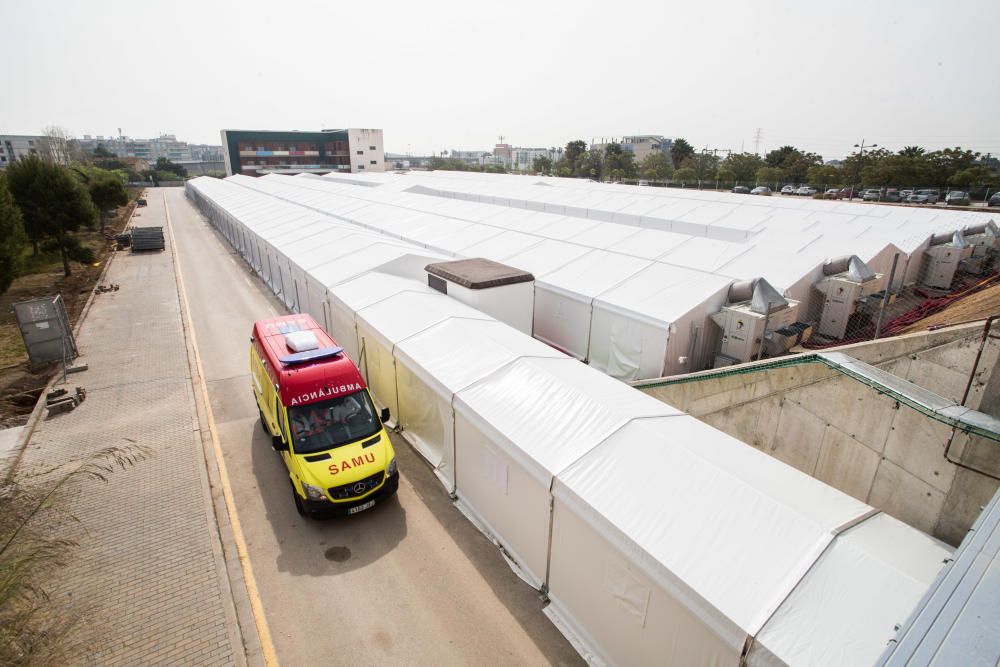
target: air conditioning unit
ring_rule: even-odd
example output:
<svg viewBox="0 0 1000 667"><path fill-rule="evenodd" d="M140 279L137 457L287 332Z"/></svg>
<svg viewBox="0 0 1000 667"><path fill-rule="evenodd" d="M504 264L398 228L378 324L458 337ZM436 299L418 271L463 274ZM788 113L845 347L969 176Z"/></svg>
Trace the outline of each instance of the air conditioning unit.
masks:
<svg viewBox="0 0 1000 667"><path fill-rule="evenodd" d="M876 291L880 283L881 274L875 274L858 256L848 256L828 262L823 268L825 276L814 287L825 296L817 333L822 336L833 339L841 339L845 336L851 316L855 313L865 297Z"/></svg>
<svg viewBox="0 0 1000 667"><path fill-rule="evenodd" d="M739 363L750 361L757 357L762 345L768 354L781 353L789 348L777 349L786 343L788 339L784 337L769 346L768 341L777 330L786 328L796 322L799 302L784 298L769 284L763 279L734 283L729 290L729 304L709 317L722 328L722 341L716 363L723 357L734 359Z"/></svg>
<svg viewBox="0 0 1000 667"><path fill-rule="evenodd" d="M993 267L997 253L1000 248L1000 232L994 222L991 221L985 224L964 229L962 233L966 241L973 248L970 256L960 261L959 268L963 272L975 275L984 275Z"/></svg>
<svg viewBox="0 0 1000 667"><path fill-rule="evenodd" d="M925 252L928 258L924 279L922 284L927 287L945 290L950 289L956 272L961 262L972 255L973 247L967 243L961 231L957 231L952 234L944 234L933 237L930 245Z"/></svg>

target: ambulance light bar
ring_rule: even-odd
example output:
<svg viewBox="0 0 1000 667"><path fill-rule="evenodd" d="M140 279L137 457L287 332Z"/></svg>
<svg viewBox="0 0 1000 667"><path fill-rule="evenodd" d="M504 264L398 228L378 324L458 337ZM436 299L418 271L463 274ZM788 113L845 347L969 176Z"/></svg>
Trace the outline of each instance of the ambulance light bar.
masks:
<svg viewBox="0 0 1000 667"><path fill-rule="evenodd" d="M292 365L304 363L320 359L335 357L343 352L343 348L339 346L335 347L328 347L315 349L280 357L279 360L283 365Z"/></svg>

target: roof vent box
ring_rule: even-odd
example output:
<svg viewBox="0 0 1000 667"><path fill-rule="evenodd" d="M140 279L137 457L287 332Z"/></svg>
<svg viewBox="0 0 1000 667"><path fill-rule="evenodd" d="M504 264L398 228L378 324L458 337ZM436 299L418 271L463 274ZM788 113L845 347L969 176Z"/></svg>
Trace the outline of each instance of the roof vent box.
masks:
<svg viewBox="0 0 1000 667"><path fill-rule="evenodd" d="M318 349L319 345L319 341L313 331L307 330L287 333L284 335L286 346L295 353L304 352Z"/></svg>
<svg viewBox="0 0 1000 667"><path fill-rule="evenodd" d="M531 273L483 258L461 260L435 263L425 266L429 286L493 317L528 335L532 333L534 297L534 278Z"/></svg>

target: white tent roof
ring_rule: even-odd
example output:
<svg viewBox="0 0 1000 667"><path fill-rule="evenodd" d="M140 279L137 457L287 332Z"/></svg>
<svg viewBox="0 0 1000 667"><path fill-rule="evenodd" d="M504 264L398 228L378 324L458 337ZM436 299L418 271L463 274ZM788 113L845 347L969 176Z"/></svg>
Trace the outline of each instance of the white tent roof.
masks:
<svg viewBox="0 0 1000 667"><path fill-rule="evenodd" d="M458 393L455 398L455 409L496 442L504 443L510 456L521 463L527 471L547 486L553 477L630 420L641 417L679 415L679 411L620 382L593 370L573 359L521 359L505 367L487 379Z"/></svg>
<svg viewBox="0 0 1000 667"><path fill-rule="evenodd" d="M597 250L592 251L556 270L540 276L536 274L536 281L552 286L585 299L592 298L613 287L651 264L649 260L640 259L621 254Z"/></svg>
<svg viewBox="0 0 1000 667"><path fill-rule="evenodd" d="M707 305L709 309L720 306L725 300L725 295L732 281L728 278L672 265L654 263L596 298L595 302L618 312L627 311L641 313L648 319L663 325L673 323L689 312Z"/></svg>
<svg viewBox="0 0 1000 667"><path fill-rule="evenodd" d="M356 318L359 324L367 324L371 329L382 337L386 347L391 349L393 345L440 322L452 318L480 319L493 321L491 317L442 294L434 291L422 294L406 292L388 297L358 312Z"/></svg>
<svg viewBox="0 0 1000 667"><path fill-rule="evenodd" d="M885 514L879 514L840 534L758 634L757 641L765 650L756 655L752 651L749 665L873 665L897 626L918 603L951 553L944 545ZM864 607L859 607L858 600L865 600Z"/></svg>
<svg viewBox="0 0 1000 667"><path fill-rule="evenodd" d="M492 320L477 320L457 317L442 321L398 343L395 355L427 384L435 389L440 395L448 397L517 359L527 357L566 359L566 355L502 323Z"/></svg>
<svg viewBox="0 0 1000 667"><path fill-rule="evenodd" d="M703 618L722 617L716 633L742 641L741 634L755 635L833 540L837 532L871 514L870 507L689 416L631 422L559 476L553 495L594 520L596 529L610 537L624 552L636 554L638 563L666 589L680 593L689 609L701 610Z"/></svg>

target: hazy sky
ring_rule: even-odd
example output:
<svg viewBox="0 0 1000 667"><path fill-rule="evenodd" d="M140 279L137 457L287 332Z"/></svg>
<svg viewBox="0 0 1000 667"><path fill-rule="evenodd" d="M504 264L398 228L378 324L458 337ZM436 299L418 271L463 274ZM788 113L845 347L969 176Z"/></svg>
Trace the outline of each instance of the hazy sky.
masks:
<svg viewBox="0 0 1000 667"><path fill-rule="evenodd" d="M383 127L387 151L423 153L454 149L489 149L500 137L520 146L562 145L571 139L646 133L686 138L697 147L754 150L755 129L761 128L761 151L790 143L830 158L844 157L861 138L893 148L916 143L932 149L956 145L1000 154L1000 0L898 0L826 3L798 0L783 2L566 2L530 1L399 2L156 0L0 0L0 133L38 133L46 125L60 125L76 135L124 133L139 138L168 132L190 142L219 143L220 128L267 129Z"/></svg>

